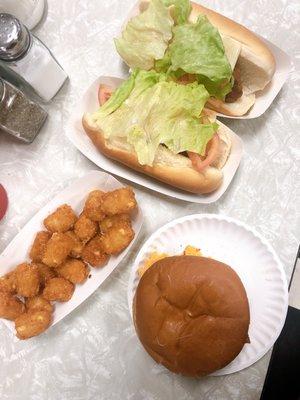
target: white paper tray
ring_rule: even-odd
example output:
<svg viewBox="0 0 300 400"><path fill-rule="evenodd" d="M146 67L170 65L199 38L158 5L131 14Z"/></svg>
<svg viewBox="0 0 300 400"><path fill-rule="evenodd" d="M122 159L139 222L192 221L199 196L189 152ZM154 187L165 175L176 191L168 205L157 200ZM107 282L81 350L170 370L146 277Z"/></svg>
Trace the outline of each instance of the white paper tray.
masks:
<svg viewBox="0 0 300 400"><path fill-rule="evenodd" d="M250 324L249 331L250 343L245 345L239 355L226 367L211 375L224 375L244 369L260 359L272 346L279 335L285 320L288 304L288 292L286 278L282 264L273 249L263 237L256 231L240 221L224 216L212 214L197 214L187 216L174 220L160 228L149 237L138 253L130 275L127 294L129 310L132 316L132 303L139 280L137 270L154 251L174 255L181 255L186 245L192 245L201 249L204 256L211 257L227 264L232 267L239 276L246 290L250 308Z"/></svg>
<svg viewBox="0 0 300 400"><path fill-rule="evenodd" d="M83 96L81 100L75 108L73 113L68 122L66 133L71 142L88 158L98 166L104 170L148 188L171 197L191 202L207 204L215 202L224 194L235 174L240 162L243 151L243 144L241 139L232 131L230 131L232 146L230 155L223 169L224 177L222 184L217 190L209 194L201 195L187 192L177 189L145 175L137 172L115 161L108 158L98 151L83 129L82 124L82 117L85 112L94 112L99 108L98 97L98 88L101 83L106 84L114 88L120 85L123 80L115 77L99 76L91 85ZM219 125L222 122L218 121Z"/></svg>
<svg viewBox="0 0 300 400"><path fill-rule="evenodd" d="M96 188L107 192L124 186L113 177L105 173L97 171L92 171L77 180L61 192L36 214L23 228L6 248L0 256L0 266L1 276L13 269L19 264L29 259L28 254L36 233L41 230L45 230L43 223L44 218L52 212L59 206L65 203L69 204L78 214L82 211L83 205L88 193ZM71 312L92 294L114 270L126 255L137 238L141 227L143 218L140 206L133 216L132 224L135 232L135 237L128 247L117 256L111 256L109 262L103 267L98 269L94 268L90 269L91 278L81 285L77 285L72 298L68 302L62 303L56 302L52 326L54 325ZM2 319L6 326L12 331L14 331L14 323L8 320Z"/></svg>

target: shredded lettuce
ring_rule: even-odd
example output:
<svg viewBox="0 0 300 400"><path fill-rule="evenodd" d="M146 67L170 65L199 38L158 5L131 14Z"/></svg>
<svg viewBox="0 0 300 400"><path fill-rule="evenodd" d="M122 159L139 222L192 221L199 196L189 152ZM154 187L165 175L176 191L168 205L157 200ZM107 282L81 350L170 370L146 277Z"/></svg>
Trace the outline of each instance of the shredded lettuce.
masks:
<svg viewBox="0 0 300 400"><path fill-rule="evenodd" d="M211 96L224 100L225 96L232 90L233 80L231 65L226 56L222 39L218 31L208 20L206 16L200 15L195 23L188 22L191 6L189 0L150 0L148 7L145 11L130 20L123 32L121 38L115 40L117 50L126 63L132 68L138 68L146 70L154 69L160 73L165 73L168 79L176 80L186 73L193 75L198 83L203 84Z"/></svg>
<svg viewBox="0 0 300 400"><path fill-rule="evenodd" d="M140 165L152 165L159 145L163 144L176 154L185 151L192 151L204 156L207 143L212 137L218 126L214 123L201 124L201 113L209 95L204 86L197 83L182 85L172 81L167 81L165 74L152 71L142 71L136 70L128 80L134 80L134 84L125 100L120 105L120 95L124 90L115 92L109 100L110 104L118 104L117 108L111 113L111 106L104 105L92 116L106 137L121 137L126 138L127 142L132 145L137 155ZM131 88L132 83L127 81L123 83L123 87Z"/></svg>
<svg viewBox="0 0 300 400"><path fill-rule="evenodd" d="M199 83L203 83L211 95L222 98L231 90L231 82L232 72L230 64L225 54L224 46L220 35L218 31L208 20L206 16L200 15L196 23L191 23L175 26L173 30L173 39L168 48L168 54L171 64L169 68L173 71L182 70L187 73L196 75Z"/></svg>
<svg viewBox="0 0 300 400"><path fill-rule="evenodd" d="M146 70L153 69L155 60L162 59L172 36L172 28L174 22L170 15L169 9L165 6L161 0L151 0L146 10L129 21L120 38L114 40L118 52L125 62L132 68L140 68Z"/></svg>
<svg viewBox="0 0 300 400"><path fill-rule="evenodd" d="M181 24L185 23L188 19L189 15L191 11L191 5L189 0L162 0L165 6L169 7L170 6L174 6L173 17L176 24Z"/></svg>
<svg viewBox="0 0 300 400"><path fill-rule="evenodd" d="M131 92L133 88L135 83L135 79L137 74L137 70L131 74L129 78L120 85L113 94L104 104L102 107L102 112L109 114L113 112L127 99Z"/></svg>

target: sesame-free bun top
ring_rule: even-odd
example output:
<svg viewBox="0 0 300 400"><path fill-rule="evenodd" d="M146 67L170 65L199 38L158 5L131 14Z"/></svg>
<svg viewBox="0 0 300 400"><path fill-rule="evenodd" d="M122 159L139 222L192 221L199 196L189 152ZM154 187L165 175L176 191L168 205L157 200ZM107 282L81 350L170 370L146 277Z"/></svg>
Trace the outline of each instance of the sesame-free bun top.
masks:
<svg viewBox="0 0 300 400"><path fill-rule="evenodd" d="M209 258L193 256L176 256L162 259L158 261L146 271L139 282L134 299L133 310L135 327L141 343L152 358L173 372L194 377L204 376L224 367L237 357L245 343L249 342L248 333L250 319L248 299L243 285L237 274L228 265Z"/></svg>

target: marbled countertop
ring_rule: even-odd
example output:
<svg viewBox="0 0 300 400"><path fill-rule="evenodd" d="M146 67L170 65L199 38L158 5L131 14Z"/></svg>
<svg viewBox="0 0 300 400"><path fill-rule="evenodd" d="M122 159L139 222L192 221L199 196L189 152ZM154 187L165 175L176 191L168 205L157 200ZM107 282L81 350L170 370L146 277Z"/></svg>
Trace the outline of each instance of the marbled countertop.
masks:
<svg viewBox="0 0 300 400"><path fill-rule="evenodd" d="M233 375L193 380L176 376L157 368L140 346L131 323L126 297L127 283L132 262L140 246L153 231L172 219L192 213L220 213L239 219L253 226L266 237L276 250L289 277L299 241L300 220L299 215L299 178L300 60L300 4L298 0L204 0L204 4L238 21L270 40L283 49L292 57L294 65L288 81L268 111L256 120L226 120L227 124L242 137L245 147L245 154L239 169L229 189L217 203L204 206L171 199L134 185L145 219L138 241L120 266L93 295L64 320L43 335L25 342L19 341L0 323L0 400L84 399L173 400L207 399L211 400L240 399L259 399L269 359L270 353L249 368ZM31 145L22 144L3 134L0 135L0 181L7 189L10 200L9 212L0 225L0 252L4 248L30 218L58 192L78 177L97 167L74 148L65 136L66 122L78 98L98 75L125 76L126 72L114 47L112 37L116 35L124 18L135 0L76 0L70 1L48 0L48 13L46 19L34 32L48 45L70 76L70 80L46 108L50 115L42 131Z"/></svg>

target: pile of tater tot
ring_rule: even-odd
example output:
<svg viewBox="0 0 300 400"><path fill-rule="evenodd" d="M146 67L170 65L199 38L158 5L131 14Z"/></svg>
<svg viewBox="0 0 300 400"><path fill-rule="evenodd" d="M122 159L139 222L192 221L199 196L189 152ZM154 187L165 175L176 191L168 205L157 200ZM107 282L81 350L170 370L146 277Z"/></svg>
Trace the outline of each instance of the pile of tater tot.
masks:
<svg viewBox="0 0 300 400"><path fill-rule="evenodd" d="M41 334L51 325L54 308L53 302L65 302L70 300L74 293L75 285L84 283L90 275L90 267L97 268L102 267L108 262L110 255L117 254L126 248L133 239L135 235L131 225L131 214L137 205L133 189L127 187L108 192L96 190L89 193L84 205L83 211L78 217L70 205L64 204L59 207L43 221L46 230L37 233L29 253L30 261L20 264L13 270L0 278L0 317L10 320L15 322L16 335L20 339L26 339Z"/></svg>

